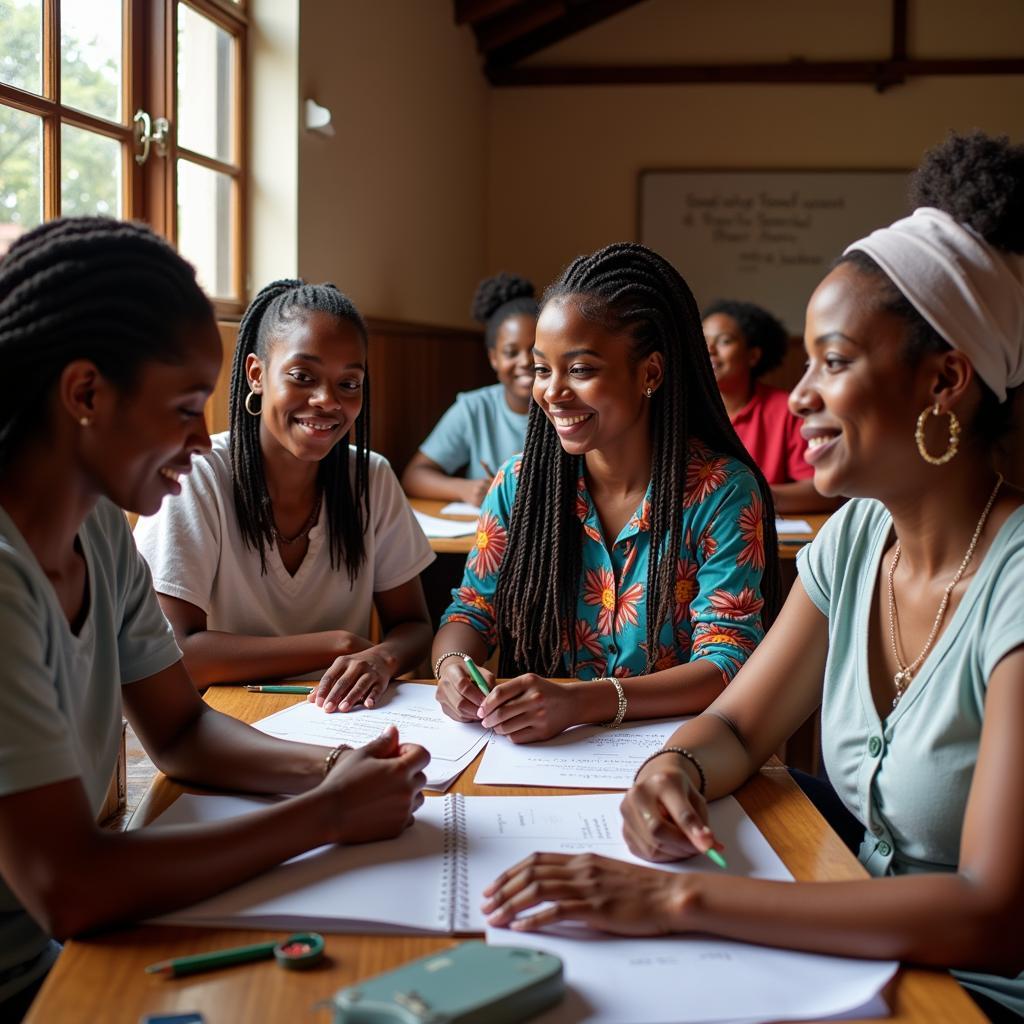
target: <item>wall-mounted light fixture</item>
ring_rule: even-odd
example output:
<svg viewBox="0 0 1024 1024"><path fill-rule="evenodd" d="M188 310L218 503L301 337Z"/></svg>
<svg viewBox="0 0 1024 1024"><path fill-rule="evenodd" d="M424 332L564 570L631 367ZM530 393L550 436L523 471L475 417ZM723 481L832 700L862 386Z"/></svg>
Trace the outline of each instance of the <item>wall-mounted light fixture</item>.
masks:
<svg viewBox="0 0 1024 1024"><path fill-rule="evenodd" d="M304 107L305 114L304 119L306 130L330 136L335 134L332 123L332 115L329 109L318 104L312 99L306 99Z"/></svg>

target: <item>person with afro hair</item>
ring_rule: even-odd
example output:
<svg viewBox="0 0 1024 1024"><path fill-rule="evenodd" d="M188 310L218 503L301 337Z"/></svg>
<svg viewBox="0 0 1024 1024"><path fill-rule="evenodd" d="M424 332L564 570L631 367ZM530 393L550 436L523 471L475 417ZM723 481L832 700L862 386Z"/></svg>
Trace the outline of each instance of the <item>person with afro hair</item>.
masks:
<svg viewBox="0 0 1024 1024"><path fill-rule="evenodd" d="M789 409L787 391L764 384L761 378L782 364L788 343L788 335L781 322L768 311L753 303L733 300L718 300L707 307L702 314L704 334L715 375L725 406L736 432L763 472L771 487L776 509L780 513L821 511L836 508L836 502L819 494L812 483L813 470L804 457L805 443L800 435L800 421Z"/></svg>
<svg viewBox="0 0 1024 1024"><path fill-rule="evenodd" d="M484 328L488 358L499 383L457 395L456 402L447 410L407 466L401 481L408 495L415 497L462 501L478 506L487 492L497 467L523 449L533 382L533 348L538 309L533 283L518 275L501 273L480 282L472 304L472 315Z"/></svg>
<svg viewBox="0 0 1024 1024"><path fill-rule="evenodd" d="M799 579L756 653L706 712L684 723L638 774L622 805L625 836L633 853L653 862L679 860L721 845L708 825L707 803L737 790L819 706L824 760L834 792L819 780L807 789L872 877L842 882L776 882L701 871L682 874L600 858L541 853L509 869L485 892L490 924L528 930L567 920L626 934L696 933L828 955L891 959L950 970L994 1022L1024 1018L1024 831L1019 810L1024 801L1024 494L997 471L994 444L1006 426L1011 399L1024 383L1024 146L974 133L953 137L927 156L917 176L914 213L850 245L810 298L805 329L806 372L791 394L790 407L801 417L816 486L825 494L851 497L798 557Z"/></svg>

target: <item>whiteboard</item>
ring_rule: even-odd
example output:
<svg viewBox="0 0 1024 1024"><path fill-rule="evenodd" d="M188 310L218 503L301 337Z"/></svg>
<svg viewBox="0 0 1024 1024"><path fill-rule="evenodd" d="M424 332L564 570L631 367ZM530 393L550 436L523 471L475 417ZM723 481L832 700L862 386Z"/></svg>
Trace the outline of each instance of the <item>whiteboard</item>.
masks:
<svg viewBox="0 0 1024 1024"><path fill-rule="evenodd" d="M643 171L640 176L640 240L672 262L689 284L700 308L719 298L755 302L779 316L791 334L802 334L806 304L813 290L848 244L908 213L909 171L802 171L798 172L686 171Z"/></svg>

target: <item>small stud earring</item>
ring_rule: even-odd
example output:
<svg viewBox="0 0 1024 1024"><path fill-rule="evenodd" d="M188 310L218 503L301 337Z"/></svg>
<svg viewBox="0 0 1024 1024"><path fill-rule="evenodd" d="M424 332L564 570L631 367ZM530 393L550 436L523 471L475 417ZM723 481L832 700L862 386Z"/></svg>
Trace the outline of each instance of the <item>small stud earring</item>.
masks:
<svg viewBox="0 0 1024 1024"><path fill-rule="evenodd" d="M91 420L86 416L81 416L78 421L81 427L87 427L91 426Z"/></svg>
<svg viewBox="0 0 1024 1024"><path fill-rule="evenodd" d="M653 396L654 390L651 386L648 386L645 393L647 398L649 399Z"/></svg>

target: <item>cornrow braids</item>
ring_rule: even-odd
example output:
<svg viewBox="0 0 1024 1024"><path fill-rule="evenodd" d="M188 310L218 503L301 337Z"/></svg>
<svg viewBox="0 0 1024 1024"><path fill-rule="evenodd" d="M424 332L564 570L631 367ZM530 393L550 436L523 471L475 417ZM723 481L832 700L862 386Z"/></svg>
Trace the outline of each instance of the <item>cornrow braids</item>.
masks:
<svg viewBox="0 0 1024 1024"><path fill-rule="evenodd" d="M262 575L267 573L266 554L275 541L275 527L272 502L267 487L259 435L259 417L248 415L244 405L250 390L246 370L246 358L251 352L265 363L276 336L285 326L318 311L354 325L366 344L369 338L364 320L350 300L332 284L310 284L298 279L281 279L265 286L252 301L241 320L232 368L229 406L230 452L236 513L244 543L259 552ZM368 374L364 376L362 409L354 424L355 458L351 457L350 433L341 438L319 464L317 481L324 495L332 569L339 569L344 563L351 586L366 557L365 534L369 522L370 384Z"/></svg>
<svg viewBox="0 0 1024 1024"><path fill-rule="evenodd" d="M650 550L647 584L647 672L653 672L661 627L670 618L674 595L676 553L680 547L687 467L694 439L744 464L754 474L760 493L766 562L763 586L765 626L772 622L782 601L773 501L764 476L739 440L726 413L707 353L697 306L685 281L665 259L638 243L619 243L573 261L544 295L542 307L554 299L570 297L582 315L614 331L628 331L636 361L656 351L664 355L664 379L651 399L652 455ZM517 492L510 517L507 546L494 600L503 676L532 670L550 676L566 670L577 673L574 636L581 567L582 526L573 509L582 460L565 452L545 414L535 405L531 408Z"/></svg>
<svg viewBox="0 0 1024 1024"><path fill-rule="evenodd" d="M40 431L40 410L46 407L47 396L66 365L75 359L88 359L123 393L131 390L143 365L152 361L174 363L183 360L188 326L212 322L213 309L196 281L194 269L146 226L107 218L83 217L52 220L18 238L0 263L0 465L6 467L31 435Z"/></svg>

